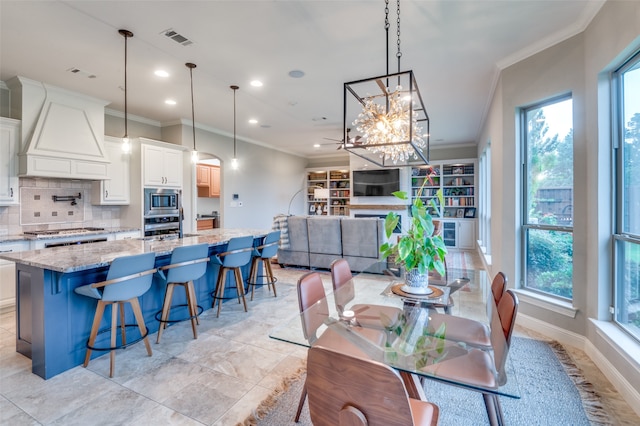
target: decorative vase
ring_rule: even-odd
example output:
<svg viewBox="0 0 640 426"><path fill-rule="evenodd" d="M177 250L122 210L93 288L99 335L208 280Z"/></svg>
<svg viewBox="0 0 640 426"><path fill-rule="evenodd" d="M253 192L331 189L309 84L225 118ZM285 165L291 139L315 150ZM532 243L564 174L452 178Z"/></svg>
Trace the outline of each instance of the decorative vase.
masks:
<svg viewBox="0 0 640 426"><path fill-rule="evenodd" d="M429 278L428 273L420 273L419 269L415 268L405 272L405 279L406 285L402 289L408 293L419 294L429 294L432 290L428 288Z"/></svg>

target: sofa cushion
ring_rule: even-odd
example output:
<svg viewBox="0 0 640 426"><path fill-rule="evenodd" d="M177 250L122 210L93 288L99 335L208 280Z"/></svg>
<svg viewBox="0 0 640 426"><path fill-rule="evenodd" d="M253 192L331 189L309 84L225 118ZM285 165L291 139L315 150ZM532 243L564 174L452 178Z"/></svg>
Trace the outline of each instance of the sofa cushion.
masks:
<svg viewBox="0 0 640 426"><path fill-rule="evenodd" d="M309 253L328 254L342 256L341 227L341 219L338 217L327 217L311 218L307 218L307 224L309 244Z"/></svg>
<svg viewBox="0 0 640 426"><path fill-rule="evenodd" d="M300 251L309 252L309 244L307 226L307 218L303 216L292 216L288 218L289 250L294 251Z"/></svg>
<svg viewBox="0 0 640 426"><path fill-rule="evenodd" d="M383 235L383 220L376 218L343 218L341 222L342 228L342 251L344 256L351 256L377 258L379 257L379 248L383 242L379 240Z"/></svg>

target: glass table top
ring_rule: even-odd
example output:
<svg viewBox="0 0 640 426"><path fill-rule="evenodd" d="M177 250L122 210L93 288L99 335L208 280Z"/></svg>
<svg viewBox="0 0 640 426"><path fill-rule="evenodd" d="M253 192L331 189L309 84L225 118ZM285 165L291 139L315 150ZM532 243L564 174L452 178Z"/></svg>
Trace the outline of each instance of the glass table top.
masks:
<svg viewBox="0 0 640 426"><path fill-rule="evenodd" d="M375 360L389 365L398 370L483 392L516 398L520 395L515 372L507 356L508 347L494 306L487 307L491 285L484 270L448 269L447 279L430 279L429 285L434 291L429 295L408 294L397 289L405 284L399 276L364 272L355 275L349 284L334 292L325 285L326 297L303 312L294 316L272 330L269 334L271 338L306 347L311 346L328 330L343 337ZM478 345L460 334L457 318L473 319L487 326L487 330L494 329L489 344ZM368 315L367 305L390 307L393 314ZM321 324L315 329L310 331L307 324ZM471 366L472 374L460 373ZM478 380L478 373L482 373L482 380ZM371 270L382 270L378 267Z"/></svg>

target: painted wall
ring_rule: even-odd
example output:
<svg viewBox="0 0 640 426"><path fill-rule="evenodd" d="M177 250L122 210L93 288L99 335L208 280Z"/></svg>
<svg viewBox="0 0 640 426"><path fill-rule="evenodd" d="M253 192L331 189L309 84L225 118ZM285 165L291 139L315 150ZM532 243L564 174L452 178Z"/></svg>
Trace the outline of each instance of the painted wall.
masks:
<svg viewBox="0 0 640 426"><path fill-rule="evenodd" d="M534 304L521 300L520 312L564 332L588 337L588 346L594 348L611 363L637 393L640 388L640 364L621 350L620 343L605 336L595 320L609 320L607 309L611 302L611 272L609 265L611 254L611 182L608 169L611 162L611 144L609 123L610 105L608 74L624 57L640 47L640 2L607 1L584 32L536 54L503 70L478 144L478 156L490 142L492 154L492 273L503 270L509 278L511 287L519 285L520 226L520 154L516 116L517 109L562 93L572 93L574 103L574 306L578 310L574 318L549 308L544 304Z"/></svg>

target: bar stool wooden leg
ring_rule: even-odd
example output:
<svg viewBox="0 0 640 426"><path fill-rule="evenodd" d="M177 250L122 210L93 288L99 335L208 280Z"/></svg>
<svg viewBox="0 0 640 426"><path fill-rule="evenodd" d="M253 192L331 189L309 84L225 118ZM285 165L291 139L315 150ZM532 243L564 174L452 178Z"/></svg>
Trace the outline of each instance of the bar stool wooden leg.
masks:
<svg viewBox="0 0 640 426"><path fill-rule="evenodd" d="M269 281L269 286L273 289L274 295L274 297L277 297L275 282L275 278L272 269L271 263L269 259L267 259L267 260L263 262L267 276L267 278Z"/></svg>
<svg viewBox="0 0 640 426"><path fill-rule="evenodd" d="M260 257L253 257L252 260L251 269L250 267L249 283L256 283L257 281L257 275L259 267ZM251 299L249 300L253 301L254 297L255 284L251 284Z"/></svg>
<svg viewBox="0 0 640 426"><path fill-rule="evenodd" d="M188 281L190 282L186 283L188 295L191 299L192 310L192 315L195 316L195 321L199 326L198 307L196 294L195 287L193 281Z"/></svg>
<svg viewBox="0 0 640 426"><path fill-rule="evenodd" d="M241 295L243 304L244 304L244 308L245 312L248 312L247 307L246 300L244 294L244 287L242 278L240 270L240 268L234 268L234 270L238 295Z"/></svg>
<svg viewBox="0 0 640 426"><path fill-rule="evenodd" d="M90 360L92 351L90 348L94 346L95 342L97 336L104 312L106 304L103 301L99 300L97 304L96 310L87 346L87 349L83 366L86 368Z"/></svg>
<svg viewBox="0 0 640 426"><path fill-rule="evenodd" d="M122 302L118 302L120 321L120 327L122 343L124 345L126 345L126 337L125 320L125 316L124 303Z"/></svg>
<svg viewBox="0 0 640 426"><path fill-rule="evenodd" d="M149 356L152 356L152 349L148 339L147 333L147 329L145 324L144 319L139 302L138 298L136 297L129 300L131 304L133 312L141 334L141 336L145 336L143 339Z"/></svg>
<svg viewBox="0 0 640 426"><path fill-rule="evenodd" d="M172 300L174 285L173 287L173 283L168 283L166 288L165 295L161 317L161 320L158 332L156 343L159 343L163 332L167 325L166 321L169 317Z"/></svg>
<svg viewBox="0 0 640 426"><path fill-rule="evenodd" d="M217 316L218 318L220 313L222 302L222 298L224 294L224 288L226 280L226 272L227 272L226 268L222 267L220 270L220 274L218 278L218 283L216 289L218 307L217 312ZM214 301L214 306L215 304L215 299Z"/></svg>
<svg viewBox="0 0 640 426"><path fill-rule="evenodd" d="M116 340L116 335L118 328L117 329L118 307L119 303L115 302L111 304L112 315L111 330L111 339L110 344L111 342L110 359L110 370L109 377L113 377L114 372L115 356L115 352Z"/></svg>
<svg viewBox="0 0 640 426"><path fill-rule="evenodd" d="M181 283L185 291L185 295L186 297L188 310L192 327L193 334L195 339L197 339L196 318L197 320L197 308L195 300L195 296L193 292L193 287L189 285L192 283L190 282Z"/></svg>

